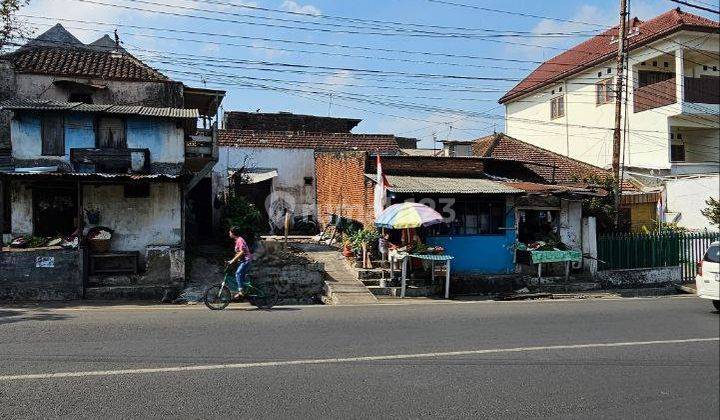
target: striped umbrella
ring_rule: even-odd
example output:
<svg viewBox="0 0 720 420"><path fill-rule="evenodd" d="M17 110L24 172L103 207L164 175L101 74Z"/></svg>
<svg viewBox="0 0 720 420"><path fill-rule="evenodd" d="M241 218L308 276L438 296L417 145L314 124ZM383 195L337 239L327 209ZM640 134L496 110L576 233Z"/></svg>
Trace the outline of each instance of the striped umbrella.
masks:
<svg viewBox="0 0 720 420"><path fill-rule="evenodd" d="M393 229L402 229L415 228L423 226L429 226L443 222L443 217L435 210L425 205L418 203L404 202L390 206L377 216L375 223L377 227Z"/></svg>

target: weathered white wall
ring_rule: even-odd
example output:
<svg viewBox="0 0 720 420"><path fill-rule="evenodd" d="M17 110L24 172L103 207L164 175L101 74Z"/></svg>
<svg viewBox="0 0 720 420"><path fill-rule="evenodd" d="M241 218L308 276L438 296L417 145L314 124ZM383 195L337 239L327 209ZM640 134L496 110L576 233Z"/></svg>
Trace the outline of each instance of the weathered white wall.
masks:
<svg viewBox="0 0 720 420"><path fill-rule="evenodd" d="M54 85L53 81L65 80L88 84L106 86L106 88L97 90L92 93L93 104L139 105L165 107L183 107L182 92L182 84L175 82L141 82L96 80L85 78L59 77L53 76L26 74L18 74L15 81L16 91L16 97L30 99L43 99L67 102L71 93L68 89Z"/></svg>
<svg viewBox="0 0 720 420"><path fill-rule="evenodd" d="M710 225L709 221L699 212L706 207L705 201L710 197L719 199L720 191L720 174L713 175L695 176L691 177L681 178L666 181L666 204L668 212L679 213L678 225L690 229L702 229L717 230L719 227Z"/></svg>
<svg viewBox="0 0 720 420"><path fill-rule="evenodd" d="M277 168L278 176L273 179L272 188L273 197L281 198L292 205L296 215L312 215L316 218L316 191L314 153L312 149L243 148L242 148L238 147L219 147L219 159L213 170L213 194L227 187L228 183L227 177L228 169L235 169L245 166L251 168ZM314 178L312 185L305 185L304 177Z"/></svg>
<svg viewBox="0 0 720 420"><path fill-rule="evenodd" d="M12 181L10 184L11 210L11 233L13 237L18 236L32 235L33 231L32 206L32 191L25 182L17 181Z"/></svg>
<svg viewBox="0 0 720 420"><path fill-rule="evenodd" d="M610 167L612 160L612 144L615 103L596 105L596 90L595 83L615 75L615 61L609 61L573 77L514 100L506 104L506 131L509 135L558 153L602 167ZM669 144L670 117L684 112L690 114L701 112L717 115L715 108L680 102L651 110L633 113L633 95L630 91L628 125L631 134L627 139L625 165L630 166L663 169L670 169ZM632 71L629 76L629 86L637 86L637 69L664 70L664 61L670 60L668 71L675 71L675 59L670 56L665 57L657 50L673 52L694 39L693 48L708 51L718 51L720 36L704 34L699 38L697 33L682 32L671 38L653 44L653 48L642 48L632 52L629 61ZM565 98L565 117L551 119L550 108L550 99L561 94L561 88ZM697 126L691 119L684 115L675 119L674 123L686 126ZM657 68L647 68L647 61L659 61ZM692 69L686 60L684 70L691 74ZM639 64L646 60L645 68Z"/></svg>
<svg viewBox="0 0 720 420"><path fill-rule="evenodd" d="M560 240L574 250L582 250L582 203L579 201L561 200L561 208L559 224Z"/></svg>
<svg viewBox="0 0 720 420"><path fill-rule="evenodd" d="M119 251L140 251L144 254L146 247L152 245L180 245L182 241L182 220L181 207L182 199L179 185L175 183L152 183L150 187L150 198L124 198L123 185L83 185L83 208L87 210L98 210L100 214L100 225L109 227L115 231L111 244L111 249Z"/></svg>

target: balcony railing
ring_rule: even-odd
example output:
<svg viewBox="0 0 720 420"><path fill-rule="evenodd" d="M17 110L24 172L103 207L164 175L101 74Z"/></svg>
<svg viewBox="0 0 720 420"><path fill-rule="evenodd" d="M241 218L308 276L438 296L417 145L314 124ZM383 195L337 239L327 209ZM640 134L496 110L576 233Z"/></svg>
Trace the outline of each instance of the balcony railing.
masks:
<svg viewBox="0 0 720 420"><path fill-rule="evenodd" d="M686 77L684 79L684 97L685 102L693 103L714 104L720 104L720 77L710 76L698 78Z"/></svg>
<svg viewBox="0 0 720 420"><path fill-rule="evenodd" d="M634 112L636 113L672 104L676 102L676 78L666 80L634 89Z"/></svg>
<svg viewBox="0 0 720 420"><path fill-rule="evenodd" d="M92 148L70 148L70 159L74 166L76 171L88 173L113 173L142 172L146 170L150 162L149 149L114 149L104 148L100 149Z"/></svg>

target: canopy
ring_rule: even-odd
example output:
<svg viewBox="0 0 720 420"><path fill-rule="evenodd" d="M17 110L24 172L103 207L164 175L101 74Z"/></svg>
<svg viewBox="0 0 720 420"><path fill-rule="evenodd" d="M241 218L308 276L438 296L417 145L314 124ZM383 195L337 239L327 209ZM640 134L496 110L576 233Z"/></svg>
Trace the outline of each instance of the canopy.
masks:
<svg viewBox="0 0 720 420"><path fill-rule="evenodd" d="M443 217L435 210L423 204L409 202L405 202L390 206L377 216L375 223L376 227L395 229L417 228L417 227L434 225L443 222Z"/></svg>

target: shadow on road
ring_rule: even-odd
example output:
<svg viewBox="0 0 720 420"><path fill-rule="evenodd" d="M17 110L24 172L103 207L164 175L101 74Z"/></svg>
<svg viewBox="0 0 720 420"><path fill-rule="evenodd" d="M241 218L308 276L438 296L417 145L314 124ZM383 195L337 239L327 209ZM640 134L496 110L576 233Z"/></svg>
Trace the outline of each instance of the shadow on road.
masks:
<svg viewBox="0 0 720 420"><path fill-rule="evenodd" d="M70 316L63 314L32 311L21 309L0 309L0 325L7 324L32 321L62 321L70 318Z"/></svg>

